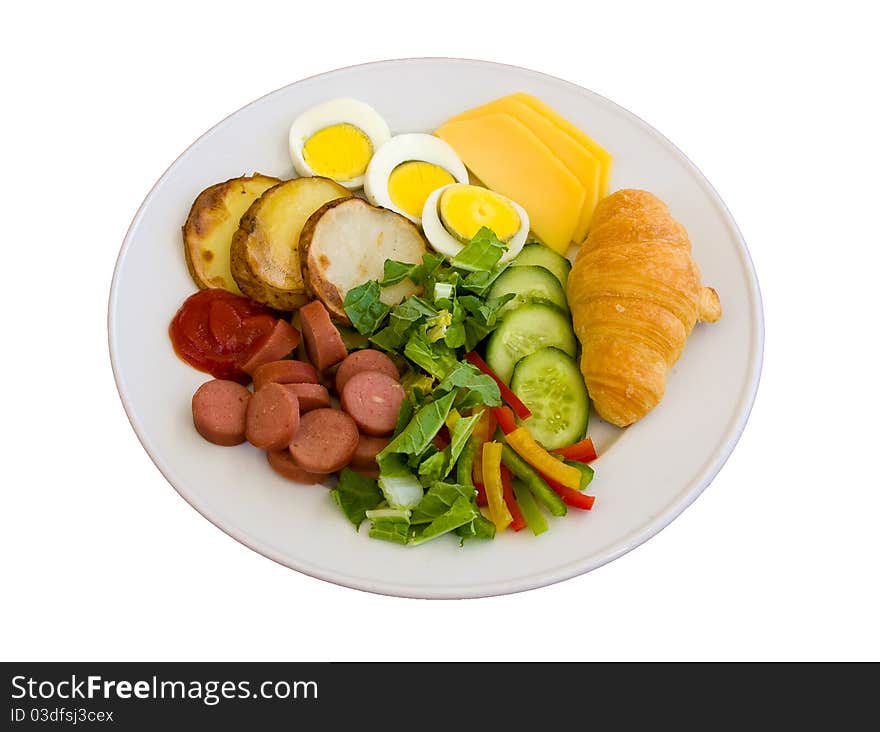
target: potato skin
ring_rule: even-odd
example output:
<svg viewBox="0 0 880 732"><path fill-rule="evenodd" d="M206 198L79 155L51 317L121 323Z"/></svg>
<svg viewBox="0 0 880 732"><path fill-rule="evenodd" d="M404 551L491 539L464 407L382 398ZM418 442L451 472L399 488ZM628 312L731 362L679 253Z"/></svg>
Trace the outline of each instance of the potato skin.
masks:
<svg viewBox="0 0 880 732"><path fill-rule="evenodd" d="M315 177L293 179L270 188L252 204L242 217L239 227L233 236L230 257L232 276L243 293L252 299L279 311L292 311L306 303L310 299L302 274L300 261L293 261L284 267L272 257L273 243L267 224L272 222L272 216L283 215L289 223L299 215L305 220L311 213L314 206L320 206L328 199L350 197L351 193L329 179ZM299 260L298 240L301 235L293 225L293 242L282 242L281 248L295 244L295 260ZM269 276L280 277L289 281L284 288L269 281Z"/></svg>
<svg viewBox="0 0 880 732"><path fill-rule="evenodd" d="M233 278L227 274L209 274L210 262L216 257L228 257L232 236L223 231L231 224L238 227L238 220L231 222L231 217L241 217L236 211L242 200L251 201L257 198L267 189L281 182L276 178L256 173L252 175L234 178L209 186L196 197L182 229L184 255L187 268L198 289L219 288L226 289L236 294L241 294Z"/></svg>

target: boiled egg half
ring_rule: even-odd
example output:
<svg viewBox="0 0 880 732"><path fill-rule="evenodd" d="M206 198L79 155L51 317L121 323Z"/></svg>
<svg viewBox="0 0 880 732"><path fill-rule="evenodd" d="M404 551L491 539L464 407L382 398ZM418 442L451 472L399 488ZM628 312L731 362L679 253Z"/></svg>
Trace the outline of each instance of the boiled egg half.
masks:
<svg viewBox="0 0 880 732"><path fill-rule="evenodd" d="M362 187L366 171L375 154L391 137L390 127L377 111L364 102L349 97L324 101L306 110L296 118L290 128L289 137L289 149L294 168L300 176L322 176L333 180L350 190Z"/></svg>
<svg viewBox="0 0 880 732"><path fill-rule="evenodd" d="M448 258L454 258L465 245L484 226L493 231L498 239L507 244L507 250L500 260L501 264L508 262L519 254L528 236L530 224L527 212L519 204L489 189L469 184L453 183L434 190L427 198L423 207L421 219L425 237L434 249Z"/></svg>
<svg viewBox="0 0 880 732"><path fill-rule="evenodd" d="M425 201L434 190L455 182L466 183L469 178L465 166L449 144L433 135L421 133L411 133L394 136L376 152L368 166L364 182L364 191L371 204L387 208L406 217L415 223L420 224Z"/></svg>

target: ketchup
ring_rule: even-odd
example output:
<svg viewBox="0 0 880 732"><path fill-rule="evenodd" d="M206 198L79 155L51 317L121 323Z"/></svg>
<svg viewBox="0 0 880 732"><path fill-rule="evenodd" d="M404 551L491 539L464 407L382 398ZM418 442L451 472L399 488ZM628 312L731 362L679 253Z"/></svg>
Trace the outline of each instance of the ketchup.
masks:
<svg viewBox="0 0 880 732"><path fill-rule="evenodd" d="M169 335L175 351L180 358L198 370L209 373L216 378L232 380L245 384L251 379L239 367L246 362L260 339L267 337L274 327L277 320L267 308L253 301L221 289L205 289L197 292L186 299L173 318L169 327Z"/></svg>

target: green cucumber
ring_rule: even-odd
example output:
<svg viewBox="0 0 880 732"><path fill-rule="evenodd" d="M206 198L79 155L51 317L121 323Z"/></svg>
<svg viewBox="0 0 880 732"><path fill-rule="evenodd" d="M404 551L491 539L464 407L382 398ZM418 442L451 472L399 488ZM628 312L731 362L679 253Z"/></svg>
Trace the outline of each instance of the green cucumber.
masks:
<svg viewBox="0 0 880 732"><path fill-rule="evenodd" d="M520 359L540 349L551 346L556 347L573 359L577 354L577 342L567 314L554 306L541 303L528 303L508 313L490 337L486 349L486 360L489 366L502 381L509 383L516 364Z"/></svg>
<svg viewBox="0 0 880 732"><path fill-rule="evenodd" d="M488 299L498 298L508 294L515 294L514 298L504 305L500 313L506 313L528 302L537 301L545 301L567 312L568 306L565 291L555 276L548 270L540 266L510 266L495 281L488 293Z"/></svg>
<svg viewBox="0 0 880 732"><path fill-rule="evenodd" d="M526 244L511 264L512 267L527 266L539 266L545 268L555 276L564 289L572 264L567 258L546 246L538 243Z"/></svg>
<svg viewBox="0 0 880 732"><path fill-rule="evenodd" d="M589 411L589 400L582 376L576 362L565 353L553 346L535 351L517 362L510 384L512 391L522 400L532 413L523 423L541 445L550 450L576 443L583 438L587 427Z"/></svg>

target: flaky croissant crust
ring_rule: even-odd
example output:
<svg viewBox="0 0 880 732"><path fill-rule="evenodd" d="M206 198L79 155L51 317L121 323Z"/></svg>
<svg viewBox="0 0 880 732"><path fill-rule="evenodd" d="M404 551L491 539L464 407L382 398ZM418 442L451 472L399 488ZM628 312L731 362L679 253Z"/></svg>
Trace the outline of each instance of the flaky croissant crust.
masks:
<svg viewBox="0 0 880 732"><path fill-rule="evenodd" d="M638 420L659 403L664 393L667 371L680 356L687 338L698 320L717 321L721 315L720 301L715 290L701 285L700 272L690 253L690 242L685 228L672 218L665 203L647 191L623 189L600 201L595 211L590 235L580 250L568 281L568 296L576 333L582 345L581 370L598 415L621 428Z"/></svg>

